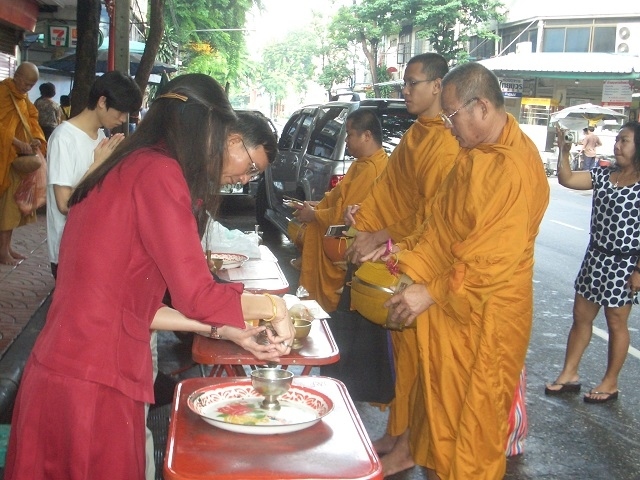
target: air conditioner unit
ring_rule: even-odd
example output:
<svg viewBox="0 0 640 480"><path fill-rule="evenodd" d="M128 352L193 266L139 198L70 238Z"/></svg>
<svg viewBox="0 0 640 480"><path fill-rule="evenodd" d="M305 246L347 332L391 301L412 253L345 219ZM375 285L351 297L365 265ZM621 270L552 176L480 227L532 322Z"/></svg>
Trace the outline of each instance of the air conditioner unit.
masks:
<svg viewBox="0 0 640 480"><path fill-rule="evenodd" d="M532 53L532 42L518 42L520 43L516 43L515 50L516 54L523 53Z"/></svg>
<svg viewBox="0 0 640 480"><path fill-rule="evenodd" d="M623 54L631 54L635 55L640 54L640 23L633 24L618 24L616 31L616 39L615 52Z"/></svg>

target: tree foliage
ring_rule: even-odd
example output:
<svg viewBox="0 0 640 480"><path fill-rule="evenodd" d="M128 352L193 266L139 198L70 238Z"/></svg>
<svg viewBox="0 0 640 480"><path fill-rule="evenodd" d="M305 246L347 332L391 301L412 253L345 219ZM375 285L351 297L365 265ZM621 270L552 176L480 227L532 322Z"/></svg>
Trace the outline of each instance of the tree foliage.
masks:
<svg viewBox="0 0 640 480"><path fill-rule="evenodd" d="M182 71L206 73L213 76L224 85L228 83L237 84L237 79L243 76L243 62L247 62L244 31L223 31L223 29L241 29L245 27L247 13L254 5L262 9L262 0L166 0L167 4L165 9L166 41L169 45L162 50L174 49L174 55L183 63Z"/></svg>
<svg viewBox="0 0 640 480"><path fill-rule="evenodd" d="M470 37L476 34L483 38L496 38L490 29L491 25L504 20L504 4L499 0L460 0L450 1L442 0L438 1L428 0L402 0L403 8L400 17L404 16L406 21L410 21L413 25L414 30L418 31L418 37L427 39L434 50L455 63L461 63L467 60L468 56L465 47Z"/></svg>
<svg viewBox="0 0 640 480"><path fill-rule="evenodd" d="M378 78L376 66L378 61L378 45L383 37L400 31L397 21L396 4L398 0L362 0L361 2L339 8L329 27L333 39L340 45L346 45L355 44L359 46L367 60L376 97L380 94L377 86Z"/></svg>

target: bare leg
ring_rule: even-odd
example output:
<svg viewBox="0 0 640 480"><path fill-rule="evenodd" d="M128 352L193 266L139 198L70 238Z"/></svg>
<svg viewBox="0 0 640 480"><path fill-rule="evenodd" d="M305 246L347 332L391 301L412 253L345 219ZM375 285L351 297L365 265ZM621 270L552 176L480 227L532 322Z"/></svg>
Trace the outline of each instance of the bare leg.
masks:
<svg viewBox="0 0 640 480"><path fill-rule="evenodd" d="M385 455L393 449L397 442L400 437L398 436L393 436L386 432L383 436L373 442L373 446L375 450L380 456Z"/></svg>
<svg viewBox="0 0 640 480"><path fill-rule="evenodd" d="M10 244L11 244L12 230L4 230L0 232L0 263L8 265L17 265L18 260L12 256Z"/></svg>
<svg viewBox="0 0 640 480"><path fill-rule="evenodd" d="M606 395L588 394L589 397L597 399L605 398L607 393L615 393L618 389L618 377L626 358L630 342L628 326L627 322L631 309L631 305L627 305L623 307L605 307L605 314L607 322L609 334L608 353L608 362L606 372L600 384L592 390L605 393Z"/></svg>
<svg viewBox="0 0 640 480"><path fill-rule="evenodd" d="M600 306L585 299L582 295L576 294L575 296L573 312L573 323L569 333L563 370L555 381L556 384L561 384L579 381L578 369L581 359L591 339L593 322L600 308ZM547 388L551 390L556 390L563 387L560 385L547 384Z"/></svg>
<svg viewBox="0 0 640 480"><path fill-rule="evenodd" d="M392 450L381 458L383 470L383 476L386 477L410 468L414 467L415 463L412 458L409 443L409 428L403 434L399 436Z"/></svg>

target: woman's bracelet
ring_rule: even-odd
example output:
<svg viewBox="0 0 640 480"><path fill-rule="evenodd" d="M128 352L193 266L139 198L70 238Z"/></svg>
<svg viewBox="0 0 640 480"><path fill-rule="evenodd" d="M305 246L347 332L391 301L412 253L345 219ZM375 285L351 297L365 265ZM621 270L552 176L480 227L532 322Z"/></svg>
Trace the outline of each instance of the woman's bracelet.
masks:
<svg viewBox="0 0 640 480"><path fill-rule="evenodd" d="M218 340L222 339L221 335L218 332L218 327L212 325L211 328L209 335L208 334L209 338L210 338Z"/></svg>
<svg viewBox="0 0 640 480"><path fill-rule="evenodd" d="M277 305L275 300L272 295L271 295L267 293L262 294L267 297L271 301L272 307L272 316L269 318L264 320L269 322L275 319L277 315Z"/></svg>

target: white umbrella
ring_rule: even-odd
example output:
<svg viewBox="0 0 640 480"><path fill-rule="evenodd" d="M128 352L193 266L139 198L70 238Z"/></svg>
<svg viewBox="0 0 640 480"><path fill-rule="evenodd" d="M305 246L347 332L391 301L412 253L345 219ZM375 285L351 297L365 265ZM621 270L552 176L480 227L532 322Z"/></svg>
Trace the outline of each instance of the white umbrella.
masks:
<svg viewBox="0 0 640 480"><path fill-rule="evenodd" d="M551 115L550 121L551 125L559 124L562 129L579 130L603 120L617 120L625 118L625 115L611 109L590 103L586 103L565 108Z"/></svg>

